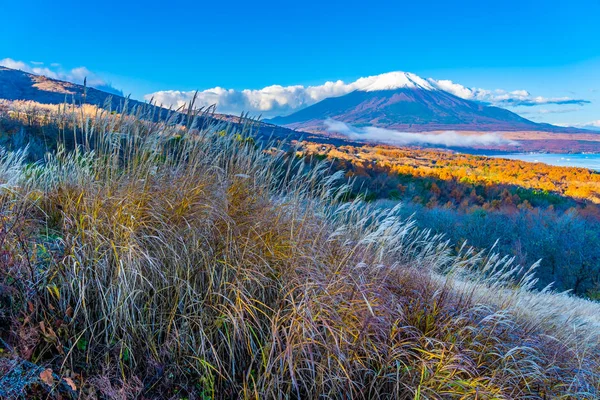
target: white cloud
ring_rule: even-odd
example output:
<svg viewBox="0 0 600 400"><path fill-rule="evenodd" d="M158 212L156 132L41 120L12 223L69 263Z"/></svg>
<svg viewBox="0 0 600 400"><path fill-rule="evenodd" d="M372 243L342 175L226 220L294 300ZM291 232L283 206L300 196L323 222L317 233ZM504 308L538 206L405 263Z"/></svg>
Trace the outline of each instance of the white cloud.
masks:
<svg viewBox="0 0 600 400"><path fill-rule="evenodd" d="M596 131L600 131L600 120L594 120L596 121L592 121L585 123L577 123L573 124L573 123L569 124L565 123L560 123L556 125L562 126L566 126L580 128L592 130Z"/></svg>
<svg viewBox="0 0 600 400"><path fill-rule="evenodd" d="M198 92L195 107L207 107L215 104L219 113L238 114L244 111L256 116L260 114L266 118L289 114L316 103L326 98L341 96L356 90L368 91L394 89L402 87L432 90L444 90L464 99L472 100L504 107L529 106L549 104L585 104L589 101L569 98L546 98L539 96L534 97L526 90L507 91L502 89L491 90L479 88L470 88L448 80L423 79L414 74L396 71L373 76L360 78L355 81L347 83L343 81L328 81L321 85L309 86L296 85L290 86L273 85L260 89L250 89L238 90L216 87ZM143 96L147 100L153 99L156 103L177 108L188 105L194 96L194 91L165 90Z"/></svg>
<svg viewBox="0 0 600 400"><path fill-rule="evenodd" d="M16 69L25 71L30 72L29 70L33 68L28 67L27 64L21 61L17 61L10 58L6 58L1 60L0 61L0 66L3 66L7 68Z"/></svg>
<svg viewBox="0 0 600 400"><path fill-rule="evenodd" d="M472 135L466 135L460 134L454 131L448 131L436 134L434 133L427 134L410 132L404 132L381 128L373 127L365 127L357 128L342 122L329 119L325 123L329 131L342 134L354 140L365 140L391 144L396 145L430 145L452 147L469 147L503 145L515 145L519 143L504 138L496 133L491 133Z"/></svg>
<svg viewBox="0 0 600 400"><path fill-rule="evenodd" d="M245 110L255 115L261 114L267 117L289 113L306 107L326 98L343 95L352 91L341 81L327 82L323 85L317 86L286 86L274 85L256 90L245 89L240 91L218 87L213 88L198 92L195 107L206 107L216 104L218 112L230 114L238 114ZM146 100L152 99L157 104L161 104L165 106L172 106L176 108L186 106L194 97L195 91L161 91L144 96Z"/></svg>
<svg viewBox="0 0 600 400"><path fill-rule="evenodd" d="M87 85L105 91L116 94L122 95L121 91L116 89L97 75L85 67L79 67L68 70L62 69L61 65L56 63L50 64L50 67L46 67L43 62L33 62L27 63L22 61L14 60L10 58L0 59L0 65L8 68L20 70L37 75L42 75L54 79L61 80L78 84L83 84L85 78L87 78Z"/></svg>
<svg viewBox="0 0 600 400"><path fill-rule="evenodd" d="M553 104L558 105L581 105L590 103L588 100L565 97L556 97L548 98L540 96L532 96L527 90L520 90L508 91L501 89L489 90L478 88L470 88L454 82L450 80L436 80L429 78L428 81L437 88L446 91L464 99L478 101L502 107L533 106Z"/></svg>
<svg viewBox="0 0 600 400"><path fill-rule="evenodd" d="M514 110L520 115L538 115L559 114L575 112L580 111L580 109L571 107L571 108L546 109L523 110Z"/></svg>
<svg viewBox="0 0 600 400"><path fill-rule="evenodd" d="M476 98L489 95L492 92L481 89L472 89L456 83L450 80L434 80L430 78L430 82L440 89L446 91L459 97L465 99L478 99Z"/></svg>

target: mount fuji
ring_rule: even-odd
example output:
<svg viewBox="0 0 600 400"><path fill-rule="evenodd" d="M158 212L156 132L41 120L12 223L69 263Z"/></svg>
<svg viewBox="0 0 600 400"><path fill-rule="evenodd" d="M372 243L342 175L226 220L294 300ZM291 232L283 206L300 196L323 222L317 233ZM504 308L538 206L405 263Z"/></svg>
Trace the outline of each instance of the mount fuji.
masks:
<svg viewBox="0 0 600 400"><path fill-rule="evenodd" d="M290 128L314 132L327 131L326 121L334 120L360 127L368 126L413 132L420 132L450 130L465 131L503 131L507 132L526 131L535 131L569 133L590 133L586 130L536 123L524 118L508 110L476 101L464 99L441 89L431 82L412 73L400 72L393 72L357 81L357 89L340 97L330 97L290 115L273 118L269 122Z"/></svg>

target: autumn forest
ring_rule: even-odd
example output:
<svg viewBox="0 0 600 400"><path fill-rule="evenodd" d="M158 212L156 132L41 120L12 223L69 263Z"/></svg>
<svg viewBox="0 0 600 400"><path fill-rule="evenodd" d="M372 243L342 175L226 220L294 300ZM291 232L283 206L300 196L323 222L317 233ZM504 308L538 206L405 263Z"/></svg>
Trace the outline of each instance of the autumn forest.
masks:
<svg viewBox="0 0 600 400"><path fill-rule="evenodd" d="M584 168L555 167L546 164L454 153L449 151L381 146L337 146L307 142L303 142L296 153L305 157L308 163L328 159L333 169L345 171L346 176L353 180L353 196L362 195L368 201L387 207L392 203L403 202L401 209L405 218L412 217L420 227L444 234L457 250L465 243L480 249L492 249L515 258L514 262L523 265L531 265L541 260L536 272L538 289L542 289L551 284L554 289L562 291L567 290L588 298L599 298L600 291L600 174Z"/></svg>

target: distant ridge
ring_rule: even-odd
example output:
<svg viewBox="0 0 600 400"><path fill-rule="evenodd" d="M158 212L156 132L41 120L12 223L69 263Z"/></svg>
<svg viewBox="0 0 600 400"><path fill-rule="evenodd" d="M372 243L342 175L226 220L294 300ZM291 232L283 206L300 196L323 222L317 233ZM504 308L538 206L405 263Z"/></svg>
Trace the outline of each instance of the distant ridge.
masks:
<svg viewBox="0 0 600 400"><path fill-rule="evenodd" d="M314 131L326 131L325 122L328 118L358 126L372 126L411 132L448 130L471 131L534 131L569 133L592 133L588 130L536 123L505 109L461 98L431 85L428 81L412 73L396 72L383 75L369 85L342 96L328 98L306 108L287 116L272 118L269 122L290 128Z"/></svg>
<svg viewBox="0 0 600 400"><path fill-rule="evenodd" d="M149 106L146 103L82 85L50 78L0 66L0 99L15 101L19 100L32 101L43 104L83 103L90 104L103 108L108 107L117 112L121 111L126 103L130 109L140 106ZM327 143L339 142L340 140L316 135L262 122L247 120L242 121L241 117L221 114L209 114L205 117L215 123L229 123L234 125L250 121L255 127L254 131L257 136L266 139L274 139L297 140L310 137L311 141ZM161 110L160 114L165 118L168 113L166 108L156 107Z"/></svg>
<svg viewBox="0 0 600 400"><path fill-rule="evenodd" d="M53 79L40 75L31 74L23 71L8 68L0 66L0 98L8 100L26 100L33 101L45 104L60 104L65 102L69 103L74 102L78 104L84 101L84 86L64 81ZM85 103L91 104L101 107L105 106L108 102L113 110L118 110L123 107L124 102L128 100L129 106L137 106L145 103L130 99L111 93L106 92L90 87L85 87Z"/></svg>

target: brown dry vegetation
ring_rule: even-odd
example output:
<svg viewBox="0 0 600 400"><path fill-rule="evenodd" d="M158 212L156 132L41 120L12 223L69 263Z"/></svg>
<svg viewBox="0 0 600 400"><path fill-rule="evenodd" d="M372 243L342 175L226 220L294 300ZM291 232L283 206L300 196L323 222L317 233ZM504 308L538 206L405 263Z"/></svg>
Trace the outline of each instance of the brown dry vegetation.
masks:
<svg viewBox="0 0 600 400"><path fill-rule="evenodd" d="M224 131L218 128L155 123L143 113L127 119L101 112L92 119L79 112L65 112L64 138L78 130L81 147L48 155L43 163L27 165L22 154L4 152L0 157L0 288L1 314L0 397L165 398L481 398L595 398L600 388L599 305L564 295L531 292L531 275L516 281L522 270L505 257L463 249L453 257L446 242L398 217L398 209L372 209L360 202L340 202L347 190L339 173L329 177L323 164L310 168L285 152L261 152L239 131Z"/></svg>

